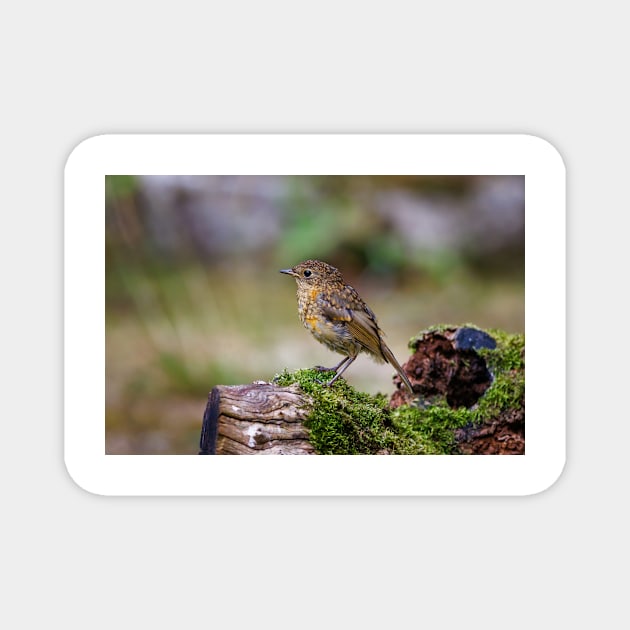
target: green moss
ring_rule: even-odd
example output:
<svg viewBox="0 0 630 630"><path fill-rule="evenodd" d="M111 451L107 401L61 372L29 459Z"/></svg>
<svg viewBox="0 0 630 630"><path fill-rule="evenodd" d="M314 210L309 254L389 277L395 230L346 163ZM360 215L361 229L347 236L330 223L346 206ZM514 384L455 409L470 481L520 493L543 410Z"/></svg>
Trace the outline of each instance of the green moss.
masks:
<svg viewBox="0 0 630 630"><path fill-rule="evenodd" d="M494 350L481 349L478 353L484 357L488 365L489 369L499 371L520 370L524 370L525 366L525 340L523 334L510 334L497 329L490 329L486 331L497 341L497 348Z"/></svg>
<svg viewBox="0 0 630 630"><path fill-rule="evenodd" d="M479 422L496 417L499 413L511 409L524 408L525 384L525 340L522 334L509 334L499 330L489 330L488 332L497 342L497 348L493 350L483 349L478 352L484 359L493 377L492 385L486 392L479 402L476 411L476 421Z"/></svg>
<svg viewBox="0 0 630 630"><path fill-rule="evenodd" d="M390 411L392 421L398 433L398 439L394 450L394 454L452 454L456 447L454 430L466 426L470 421L468 411L463 409L455 410L441 404L422 409L417 407L406 405Z"/></svg>
<svg viewBox="0 0 630 630"><path fill-rule="evenodd" d="M451 410L447 407L433 407L425 409L409 406L403 406L393 410L388 407L388 398L381 394L374 396L357 391L341 379L329 387L321 383L327 376L314 370L300 370L293 373L283 372L273 380L282 387L298 382L301 389L313 399L313 410L305 424L310 432L310 440L319 454L374 454L378 453L399 454L446 454L452 452L454 447L453 429L465 425L468 420L461 411Z"/></svg>
<svg viewBox="0 0 630 630"><path fill-rule="evenodd" d="M300 370L293 373L284 372L273 379L278 385L287 386L293 383L299 383L301 389L313 399L314 405L312 413L305 424L310 431L310 440L319 454L372 454L384 449L391 449L395 436L390 423L388 427L387 398L383 395L374 396L357 391L341 379L329 387L322 383L331 375L313 370Z"/></svg>
<svg viewBox="0 0 630 630"><path fill-rule="evenodd" d="M285 371L273 380L282 387L296 383L313 399L313 409L305 424L310 432L310 441L319 454L373 454L377 453L402 454L453 454L458 451L454 433L457 429L490 421L503 411L524 407L524 335L508 335L502 331L488 330L497 342L497 348L480 350L494 378L492 383L477 405L469 409L451 409L442 400L425 408L412 405L405 405L393 410L388 407L388 398L381 394L374 396L356 391L341 378L329 387L322 383L331 375L313 370L301 370L291 373ZM443 326L440 331L453 327Z"/></svg>

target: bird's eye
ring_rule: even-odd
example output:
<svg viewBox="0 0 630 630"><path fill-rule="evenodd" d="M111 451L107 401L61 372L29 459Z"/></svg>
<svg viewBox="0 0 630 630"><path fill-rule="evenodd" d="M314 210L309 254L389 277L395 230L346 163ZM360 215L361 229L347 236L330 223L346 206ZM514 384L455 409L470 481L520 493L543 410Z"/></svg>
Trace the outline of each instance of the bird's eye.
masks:
<svg viewBox="0 0 630 630"><path fill-rule="evenodd" d="M305 269L303 273L304 277L310 277L312 275L312 271L309 269Z"/></svg>

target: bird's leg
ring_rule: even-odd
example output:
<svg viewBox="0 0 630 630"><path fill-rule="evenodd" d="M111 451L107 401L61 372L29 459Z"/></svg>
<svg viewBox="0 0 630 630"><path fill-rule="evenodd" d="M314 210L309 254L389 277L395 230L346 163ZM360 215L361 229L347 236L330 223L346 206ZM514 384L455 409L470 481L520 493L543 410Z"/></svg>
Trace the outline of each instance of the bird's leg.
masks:
<svg viewBox="0 0 630 630"><path fill-rule="evenodd" d="M346 358L345 363L336 373L334 377L327 383L328 386L332 385L358 356L358 354L353 356L349 356Z"/></svg>
<svg viewBox="0 0 630 630"><path fill-rule="evenodd" d="M322 366L315 366L313 369L317 371L324 372L332 371L337 372L343 364L351 358L350 356L344 356L340 362L336 365L333 367L329 368Z"/></svg>

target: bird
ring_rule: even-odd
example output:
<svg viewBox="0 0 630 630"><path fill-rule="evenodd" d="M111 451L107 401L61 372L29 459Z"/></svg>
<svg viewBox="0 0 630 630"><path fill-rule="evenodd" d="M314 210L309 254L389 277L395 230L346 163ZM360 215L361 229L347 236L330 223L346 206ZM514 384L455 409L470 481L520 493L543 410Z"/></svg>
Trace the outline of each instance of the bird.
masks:
<svg viewBox="0 0 630 630"><path fill-rule="evenodd" d="M314 367L319 371L334 371L334 376L325 384L331 386L355 360L360 353L364 352L380 363L389 363L397 372L410 394L414 395L413 387L404 371L387 345L374 313L365 303L354 288L346 283L338 269L327 263L319 260L307 260L287 269L281 269L280 272L294 277L297 284L297 297L299 317L306 329L321 343L344 357L338 364L330 368L319 366Z"/></svg>

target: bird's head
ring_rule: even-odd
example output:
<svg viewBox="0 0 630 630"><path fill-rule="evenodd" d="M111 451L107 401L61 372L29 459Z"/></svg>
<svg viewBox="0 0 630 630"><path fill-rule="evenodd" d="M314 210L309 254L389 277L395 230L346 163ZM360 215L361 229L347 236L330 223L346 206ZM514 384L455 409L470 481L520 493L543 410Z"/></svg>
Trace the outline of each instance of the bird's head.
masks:
<svg viewBox="0 0 630 630"><path fill-rule="evenodd" d="M326 280L336 279L343 281L340 272L334 267L324 262L317 260L307 260L296 265L289 269L282 269L280 272L294 277L299 286L309 285Z"/></svg>

